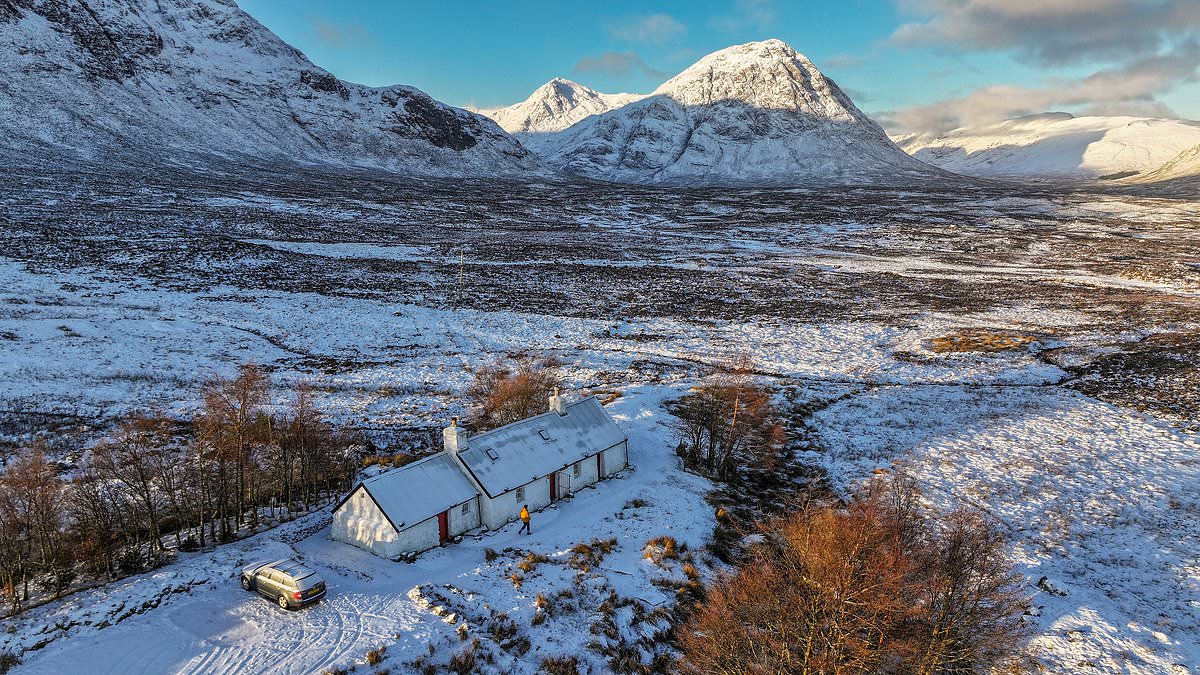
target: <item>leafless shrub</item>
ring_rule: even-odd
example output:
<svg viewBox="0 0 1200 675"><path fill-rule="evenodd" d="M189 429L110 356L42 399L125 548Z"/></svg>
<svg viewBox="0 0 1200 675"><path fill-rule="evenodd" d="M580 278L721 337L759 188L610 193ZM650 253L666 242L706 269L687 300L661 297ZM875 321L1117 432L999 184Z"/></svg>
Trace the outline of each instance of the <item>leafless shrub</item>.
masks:
<svg viewBox="0 0 1200 675"><path fill-rule="evenodd" d="M562 382L555 363L522 358L509 363L499 362L484 367L477 371L472 384L467 393L473 410L469 422L475 431L480 432L501 426L544 412L547 406L547 399Z"/></svg>
<svg viewBox="0 0 1200 675"><path fill-rule="evenodd" d="M773 393L756 382L751 361L743 358L731 360L689 394L674 402L671 407L680 441L677 451L687 468L712 478L727 480L736 475L739 465L750 463L769 466L777 460L784 447L785 435L779 416L772 403Z"/></svg>

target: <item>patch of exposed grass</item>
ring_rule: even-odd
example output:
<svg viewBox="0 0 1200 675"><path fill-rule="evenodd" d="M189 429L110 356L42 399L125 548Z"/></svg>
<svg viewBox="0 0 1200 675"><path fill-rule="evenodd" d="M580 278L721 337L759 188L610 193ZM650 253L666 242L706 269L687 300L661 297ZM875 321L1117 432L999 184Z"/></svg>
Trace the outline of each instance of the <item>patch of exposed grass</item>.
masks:
<svg viewBox="0 0 1200 675"><path fill-rule="evenodd" d="M1038 341L1037 337L1030 335L989 331L983 330L965 330L957 333L934 338L930 341L933 352L942 353L992 352L1011 351L1023 349Z"/></svg>
<svg viewBox="0 0 1200 675"><path fill-rule="evenodd" d="M643 550L643 557L657 564L661 564L666 560L678 559L681 552L681 548L673 536L665 535L663 536L655 537L648 540Z"/></svg>

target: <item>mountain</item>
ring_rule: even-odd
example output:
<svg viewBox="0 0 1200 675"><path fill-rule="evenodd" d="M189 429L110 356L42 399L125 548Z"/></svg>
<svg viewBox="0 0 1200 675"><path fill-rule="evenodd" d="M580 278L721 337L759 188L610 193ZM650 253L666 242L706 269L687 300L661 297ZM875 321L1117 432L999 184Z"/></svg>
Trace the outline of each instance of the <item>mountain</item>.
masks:
<svg viewBox="0 0 1200 675"><path fill-rule="evenodd" d="M202 164L218 159L376 167L406 173L440 175L499 175L537 169L539 160L487 118L439 103L419 90L404 86L373 88L340 81L227 0L0 0L0 159L10 163L32 161Z"/></svg>
<svg viewBox="0 0 1200 675"><path fill-rule="evenodd" d="M590 116L604 113L641 99L644 95L623 93L617 94L605 94L566 79L556 78L536 89L525 101L507 107L495 109L480 109L475 111L494 120L505 130L520 137L524 134L560 131Z"/></svg>
<svg viewBox="0 0 1200 675"><path fill-rule="evenodd" d="M838 86L822 74L811 61L778 39L733 46L706 56L644 98L604 113L588 117L561 132L528 135L523 140L552 166L573 174L619 182L710 185L900 182L946 175L900 151L876 123L860 111Z"/></svg>
<svg viewBox="0 0 1200 675"><path fill-rule="evenodd" d="M982 177L1064 180L1083 180L1101 178L1124 178L1154 172L1169 161L1200 143L1200 123L1178 120L1134 117L1073 116L1067 113L1049 113L1019 118L987 126L960 128L942 135L912 135L895 138L900 147L919 159L953 172Z"/></svg>

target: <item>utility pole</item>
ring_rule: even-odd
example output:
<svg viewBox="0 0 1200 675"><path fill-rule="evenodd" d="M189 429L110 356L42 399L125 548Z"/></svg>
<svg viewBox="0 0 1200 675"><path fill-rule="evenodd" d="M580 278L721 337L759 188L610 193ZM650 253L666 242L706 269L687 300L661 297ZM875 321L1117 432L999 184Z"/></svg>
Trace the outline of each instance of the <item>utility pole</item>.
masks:
<svg viewBox="0 0 1200 675"><path fill-rule="evenodd" d="M464 282L465 272L464 252L460 249L460 274L458 294L458 303L461 304L462 300Z"/></svg>

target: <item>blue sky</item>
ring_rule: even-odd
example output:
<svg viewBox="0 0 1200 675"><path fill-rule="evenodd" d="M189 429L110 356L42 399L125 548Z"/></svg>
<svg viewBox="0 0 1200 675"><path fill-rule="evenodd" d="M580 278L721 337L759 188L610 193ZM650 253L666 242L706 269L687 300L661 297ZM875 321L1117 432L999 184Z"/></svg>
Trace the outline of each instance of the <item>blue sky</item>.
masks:
<svg viewBox="0 0 1200 675"><path fill-rule="evenodd" d="M1103 11L1090 10L1085 0L1007 0L1009 15L996 17L996 0L847 0L828 2L801 0L697 0L689 2L586 2L504 1L414 2L375 0L238 0L244 9L340 79L371 85L411 84L450 104L489 107L516 103L553 76L567 77L602 91L647 92L703 55L733 44L774 37L792 44L847 90L863 109L894 125L952 124L1050 109L1097 112L1154 112L1200 119L1200 85L1195 82L1200 56L1181 65L1171 61L1170 81L1156 80L1125 91L1086 78L1111 71L1118 82L1124 70L1188 47L1200 28L1200 11L1161 17L1140 5L1171 5L1185 0L1105 0ZM1045 16L1043 6L1057 3L1074 6L1075 16ZM1064 52L1050 54L1032 39L1064 44Z"/></svg>

